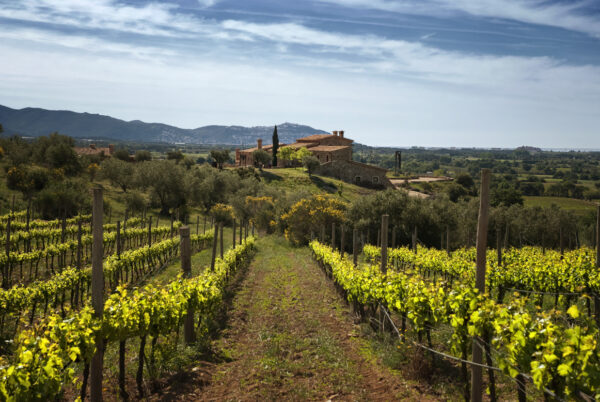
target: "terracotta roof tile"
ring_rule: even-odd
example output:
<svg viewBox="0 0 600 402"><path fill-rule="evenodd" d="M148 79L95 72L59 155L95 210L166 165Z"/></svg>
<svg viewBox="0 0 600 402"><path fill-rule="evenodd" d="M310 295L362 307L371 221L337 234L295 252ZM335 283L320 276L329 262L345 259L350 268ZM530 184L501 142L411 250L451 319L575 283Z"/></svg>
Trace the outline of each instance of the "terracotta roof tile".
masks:
<svg viewBox="0 0 600 402"><path fill-rule="evenodd" d="M350 146L334 146L319 145L319 146L312 147L311 146L310 151L326 152L333 152L350 148Z"/></svg>

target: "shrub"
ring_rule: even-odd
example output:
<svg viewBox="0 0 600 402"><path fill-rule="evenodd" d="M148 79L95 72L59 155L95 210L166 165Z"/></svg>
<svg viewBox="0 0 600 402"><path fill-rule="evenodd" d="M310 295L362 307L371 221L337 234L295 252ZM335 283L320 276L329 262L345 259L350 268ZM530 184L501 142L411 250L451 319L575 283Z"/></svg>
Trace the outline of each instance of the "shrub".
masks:
<svg viewBox="0 0 600 402"><path fill-rule="evenodd" d="M347 207L346 204L330 196L322 195L315 195L313 197L301 200L292 206L290 210L281 217L285 228L285 237L293 244L300 245L307 244L310 240L311 230L318 231L324 226L326 230L330 227L332 223L340 224L344 222L344 214Z"/></svg>

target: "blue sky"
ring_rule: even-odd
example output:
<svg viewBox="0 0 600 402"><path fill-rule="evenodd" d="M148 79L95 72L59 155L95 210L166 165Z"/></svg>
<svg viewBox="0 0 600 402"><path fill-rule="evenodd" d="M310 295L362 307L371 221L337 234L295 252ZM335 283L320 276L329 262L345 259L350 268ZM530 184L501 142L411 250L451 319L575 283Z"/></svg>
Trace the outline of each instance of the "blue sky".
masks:
<svg viewBox="0 0 600 402"><path fill-rule="evenodd" d="M600 148L600 0L547 1L543 0L185 0L162 1L72 0L0 0L0 104L17 108L29 106L106 114L127 120L162 122L188 128L212 124L269 125L286 121L300 123L327 130L345 129L347 136L368 145L397 146L448 146L511 147L525 144L546 147Z"/></svg>

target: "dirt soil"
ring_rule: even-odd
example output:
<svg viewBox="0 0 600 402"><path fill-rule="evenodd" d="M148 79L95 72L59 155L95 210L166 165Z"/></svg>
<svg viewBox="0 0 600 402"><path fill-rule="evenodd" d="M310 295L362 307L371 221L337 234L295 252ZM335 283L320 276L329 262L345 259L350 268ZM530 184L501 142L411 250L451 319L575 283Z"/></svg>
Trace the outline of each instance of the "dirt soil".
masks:
<svg viewBox="0 0 600 402"><path fill-rule="evenodd" d="M314 400L369 400L373 401L406 400L436 400L432 395L423 394L423 391L383 365L365 351L365 341L360 339L360 331L349 308L336 292L331 282L314 263L307 248L291 248L284 239L270 237L259 240L259 250L240 289L234 298L226 329L213 345L216 354L226 357L216 363L200 362L189 372L176 378L158 394L154 394L150 399L163 401Z"/></svg>

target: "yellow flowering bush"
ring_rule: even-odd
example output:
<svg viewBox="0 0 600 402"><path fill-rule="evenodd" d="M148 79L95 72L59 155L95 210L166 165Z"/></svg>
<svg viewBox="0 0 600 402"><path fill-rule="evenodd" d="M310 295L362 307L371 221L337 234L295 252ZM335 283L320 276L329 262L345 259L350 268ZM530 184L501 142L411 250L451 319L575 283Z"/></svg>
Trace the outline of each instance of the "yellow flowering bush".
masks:
<svg viewBox="0 0 600 402"><path fill-rule="evenodd" d="M233 208L232 206L220 203L216 203L211 209L209 213L215 220L215 222L224 224L228 223L232 220L233 216Z"/></svg>
<svg viewBox="0 0 600 402"><path fill-rule="evenodd" d="M271 223L275 221L276 218L275 213L275 205L272 197L266 196L259 197L247 196L245 200L245 204L246 208L252 217L252 220L256 227L267 232L272 233L277 226Z"/></svg>
<svg viewBox="0 0 600 402"><path fill-rule="evenodd" d="M300 201L293 205L290 210L281 217L285 229L284 233L286 238L292 243L298 245L307 244L310 239L311 229L316 234L320 231L323 226L328 230L332 223L341 224L345 219L344 214L347 208L346 204L339 200L327 195L317 195Z"/></svg>

